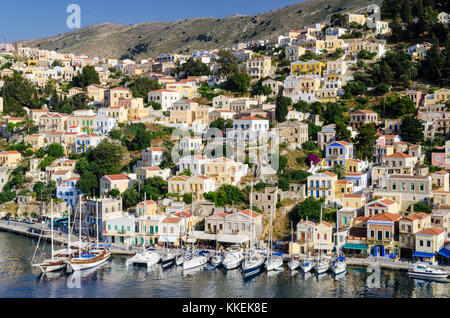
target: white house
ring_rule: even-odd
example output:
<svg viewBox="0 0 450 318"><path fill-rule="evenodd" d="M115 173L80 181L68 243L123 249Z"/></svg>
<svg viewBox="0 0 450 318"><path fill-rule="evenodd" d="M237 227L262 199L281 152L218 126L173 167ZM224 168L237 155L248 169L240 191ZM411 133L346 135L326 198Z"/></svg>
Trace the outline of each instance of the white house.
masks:
<svg viewBox="0 0 450 318"><path fill-rule="evenodd" d="M106 116L103 114L98 114L94 119L94 123L95 131L97 134L102 135L108 134L111 130L117 127L117 119Z"/></svg>
<svg viewBox="0 0 450 318"><path fill-rule="evenodd" d="M191 172L193 176L204 175L205 175L206 171L206 163L208 162L208 158L204 156L200 155L194 155L190 156L187 156L180 158L179 163L178 161L179 171L182 172L189 169Z"/></svg>
<svg viewBox="0 0 450 318"><path fill-rule="evenodd" d="M148 93L148 101L151 102L155 102L161 104L162 108L163 111L167 111L169 107L170 107L174 104L173 103L177 101L181 98L180 93L179 91L170 90L166 89L161 89L153 91L152 91Z"/></svg>
<svg viewBox="0 0 450 318"><path fill-rule="evenodd" d="M143 166L158 166L161 164L164 151L166 151L166 148L162 147L151 147L142 151L142 162Z"/></svg>
<svg viewBox="0 0 450 318"><path fill-rule="evenodd" d="M233 119L233 130L228 132L227 133L227 138L230 139L240 138L251 139L256 138L260 134L267 133L269 130L269 120L251 116L246 117L239 119ZM243 133L243 135L239 134Z"/></svg>
<svg viewBox="0 0 450 318"><path fill-rule="evenodd" d="M56 197L59 199L63 199L69 206L73 207L77 205L78 201L78 197L81 192L77 187L76 184L79 179L79 177L72 177L70 178L61 180L57 183L56 190Z"/></svg>

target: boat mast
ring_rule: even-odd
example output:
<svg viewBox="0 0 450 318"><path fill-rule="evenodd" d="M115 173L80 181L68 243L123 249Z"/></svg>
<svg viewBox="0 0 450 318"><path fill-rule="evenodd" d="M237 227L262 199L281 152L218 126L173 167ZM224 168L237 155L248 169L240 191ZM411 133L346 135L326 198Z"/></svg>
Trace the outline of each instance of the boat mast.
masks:
<svg viewBox="0 0 450 318"><path fill-rule="evenodd" d="M321 249L320 242L318 242L319 244L318 243L319 249L319 265L321 262ZM322 222L322 214L323 206L321 203L321 210L320 217L320 221L319 226Z"/></svg>
<svg viewBox="0 0 450 318"><path fill-rule="evenodd" d="M253 181L251 181L251 185L250 202L250 209L251 225L252 231L251 235L250 248L251 250L253 247L254 234L253 217L252 206L253 198L252 200L253 186ZM250 256L250 252L249 250L248 256Z"/></svg>
<svg viewBox="0 0 450 318"><path fill-rule="evenodd" d="M81 257L81 242L82 244L81 237L81 195L79 195L79 257Z"/></svg>
<svg viewBox="0 0 450 318"><path fill-rule="evenodd" d="M96 200L96 235L97 249L99 246L99 228L98 224L99 226L98 219L98 200Z"/></svg>
<svg viewBox="0 0 450 318"><path fill-rule="evenodd" d="M54 243L53 226L54 221L53 208L53 201L51 198L51 256L53 259L54 255Z"/></svg>
<svg viewBox="0 0 450 318"><path fill-rule="evenodd" d="M68 216L68 244L67 246L68 252L67 252L69 257L70 257L70 253L71 239L70 237L71 233L70 229L71 217L71 212L70 210L72 209L69 209Z"/></svg>

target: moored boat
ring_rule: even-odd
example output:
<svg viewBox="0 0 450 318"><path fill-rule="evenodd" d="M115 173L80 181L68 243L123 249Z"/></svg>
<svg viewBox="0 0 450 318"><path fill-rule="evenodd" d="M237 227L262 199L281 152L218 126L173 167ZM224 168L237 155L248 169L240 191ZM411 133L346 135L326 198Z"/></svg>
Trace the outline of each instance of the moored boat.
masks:
<svg viewBox="0 0 450 318"><path fill-rule="evenodd" d="M435 278L447 278L449 274L449 272L438 269L431 266L425 262L416 262L413 266L413 267L409 269L408 274L410 277Z"/></svg>

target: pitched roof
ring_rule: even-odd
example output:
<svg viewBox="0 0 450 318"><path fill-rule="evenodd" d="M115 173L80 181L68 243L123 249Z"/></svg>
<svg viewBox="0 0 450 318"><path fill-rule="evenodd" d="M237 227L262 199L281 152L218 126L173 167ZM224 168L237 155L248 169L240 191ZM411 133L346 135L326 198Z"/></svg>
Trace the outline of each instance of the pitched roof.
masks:
<svg viewBox="0 0 450 318"><path fill-rule="evenodd" d="M388 221L393 222L397 220L401 217L400 215L387 212L386 212L375 215L369 218L369 221Z"/></svg>
<svg viewBox="0 0 450 318"><path fill-rule="evenodd" d="M427 228L422 230L423 231L418 232L418 234L433 235L438 235L444 232L445 232L445 230L440 228L432 227L431 228Z"/></svg>
<svg viewBox="0 0 450 318"><path fill-rule="evenodd" d="M397 153L394 153L390 155L385 156L385 157L390 158L409 158L413 157L411 155L400 152L395 152Z"/></svg>
<svg viewBox="0 0 450 318"><path fill-rule="evenodd" d="M193 215L184 211L180 211L178 212L173 214L173 216L182 217L188 218L193 216Z"/></svg>
<svg viewBox="0 0 450 318"><path fill-rule="evenodd" d="M129 180L129 177L125 174L117 174L115 175L105 175L105 177L112 181Z"/></svg>
<svg viewBox="0 0 450 318"><path fill-rule="evenodd" d="M167 217L161 222L164 223L179 223L181 220L181 218L177 217Z"/></svg>
<svg viewBox="0 0 450 318"><path fill-rule="evenodd" d="M239 212L246 215L248 216L257 217L260 215L260 214L251 210L247 209L244 210Z"/></svg>

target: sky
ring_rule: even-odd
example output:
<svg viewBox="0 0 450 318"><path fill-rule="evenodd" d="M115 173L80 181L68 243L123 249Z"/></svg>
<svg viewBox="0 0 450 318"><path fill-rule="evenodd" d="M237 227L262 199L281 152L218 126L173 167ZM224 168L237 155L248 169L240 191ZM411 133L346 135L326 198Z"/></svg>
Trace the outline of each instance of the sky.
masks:
<svg viewBox="0 0 450 318"><path fill-rule="evenodd" d="M191 1L185 0L79 0L14 0L1 7L0 14L0 41L12 42L21 40L48 37L71 31L66 25L66 21L70 13L66 13L66 9L69 4L77 4L81 9L81 28L94 24L103 23L113 23L125 25L156 21L174 21L187 18L202 17L210 17L221 18L237 14L253 15L300 2L305 0L197 0Z"/></svg>

